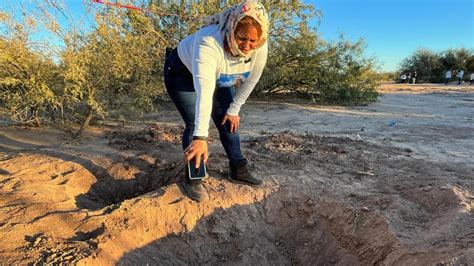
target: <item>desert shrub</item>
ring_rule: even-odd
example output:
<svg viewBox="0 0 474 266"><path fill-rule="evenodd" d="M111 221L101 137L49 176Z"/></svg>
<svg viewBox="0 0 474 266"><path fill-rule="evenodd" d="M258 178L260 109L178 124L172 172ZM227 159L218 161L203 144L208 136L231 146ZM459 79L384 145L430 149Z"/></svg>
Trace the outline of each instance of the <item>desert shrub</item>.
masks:
<svg viewBox="0 0 474 266"><path fill-rule="evenodd" d="M364 58L363 54L364 44L363 40L353 43L346 40L341 36L337 42L326 42L318 37L316 33L301 25L298 35L294 38L273 43L268 62L261 81L255 91L259 94L299 94L315 102L323 103L352 105L359 104L365 104L375 101L377 97L376 86L376 75L373 69L373 60Z"/></svg>
<svg viewBox="0 0 474 266"><path fill-rule="evenodd" d="M443 68L441 64L439 55L427 49L417 49L412 56L403 60L402 65L403 72L406 73L411 72L412 74L415 70L417 73L417 80L425 82L440 82L443 77Z"/></svg>
<svg viewBox="0 0 474 266"><path fill-rule="evenodd" d="M57 22L58 18L44 6L38 8L43 12L33 17L27 17L24 21L3 20L2 44L6 49L1 49L0 56L2 61L0 74L2 90L1 103L11 116L26 120L34 117L37 122L43 117L42 111L49 110L53 117L59 117L67 125L81 125L75 134L79 135L82 131L94 118L107 116L112 113L125 116L139 115L154 108L152 100L164 90L159 63L163 62L164 38L156 30L150 18L141 12L107 8L97 14L95 26L83 33L70 25L62 26ZM41 24L48 30L51 37L61 44L57 49L57 42L47 47L55 52L54 57L32 51L42 48L35 45L30 31L24 30L25 20L36 20L33 25ZM54 10L65 8L52 0ZM18 114L29 114L22 117ZM25 108L30 112L25 112Z"/></svg>
<svg viewBox="0 0 474 266"><path fill-rule="evenodd" d="M467 57L466 64L466 68L468 72L473 73L474 73L474 54L472 54L468 59Z"/></svg>
<svg viewBox="0 0 474 266"><path fill-rule="evenodd" d="M400 76L398 72L396 71L390 71L386 72L377 72L374 74L376 81L381 82L389 82L398 81Z"/></svg>
<svg viewBox="0 0 474 266"><path fill-rule="evenodd" d="M270 21L270 44L269 55L266 68L258 86L253 95L296 94L321 103L362 104L374 101L377 96L375 89L375 77L373 69L373 61L364 59L362 54L364 47L363 42L350 43L342 38L339 42L331 43L326 43L317 35L315 30L308 26L308 20L313 19L319 21L321 13L311 5L305 4L301 1L262 1L268 10ZM154 16L154 23L160 31L164 33L172 46L177 44L182 38L202 26L190 17L195 16L203 17L220 11L224 6L235 4L241 1L221 1L197 3L192 2L187 4L180 3L168 4L164 1L151 1L153 5L168 13L182 14L183 16L168 17L164 16ZM170 27L175 29L169 32Z"/></svg>
<svg viewBox="0 0 474 266"><path fill-rule="evenodd" d="M401 73L405 73L417 71L418 77L417 77L420 82L430 82L437 83L444 82L445 74L448 69L457 70L462 68L466 71L474 71L471 61L474 61L474 50L462 48L458 49L450 49L437 53L425 48L421 48L416 50L413 54L402 61L400 68L397 72ZM465 79L468 79L468 75L464 75Z"/></svg>
<svg viewBox="0 0 474 266"><path fill-rule="evenodd" d="M154 29L150 19L140 13L131 11L125 12L114 9L106 9L97 19L97 27L89 34L82 36L73 42L66 42L66 47L61 54L61 62L63 69L65 99L70 117L82 116L88 121L95 117L105 117L112 113L127 117L140 114L153 109L152 99L162 91L163 83L161 75L156 74L157 62L161 62L163 56L161 51L163 37Z"/></svg>
<svg viewBox="0 0 474 266"><path fill-rule="evenodd" d="M54 64L50 58L46 58L42 55L31 50L29 41L25 37L27 33L23 27L16 25L17 32L9 38L0 35L0 105L13 120L25 123L32 123L38 127L41 123L41 117L52 115L55 109L61 109L61 104L57 96L61 83L57 78L61 70ZM4 21L8 18L4 16L3 24L8 22Z"/></svg>
<svg viewBox="0 0 474 266"><path fill-rule="evenodd" d="M166 47L175 47L180 40L202 26L199 18L216 13L226 6L234 4L241 1L214 1L210 2L153 0L147 1L129 1L147 8L147 12L91 5L87 9L95 18L94 23L85 28L78 28L82 23L73 20L64 1L60 0L30 1L33 6L22 12L11 12L17 16L13 20L6 12L0 12L0 86L1 90L0 105L13 117L20 121L34 121L38 124L45 119L59 120L65 125L75 128L75 134L80 135L83 129L96 119L114 116L128 117L141 115L154 109L154 99L165 96L161 72ZM273 95L279 93L297 94L317 102L326 103L359 104L375 100L373 61L362 57L364 46L362 41L353 43L343 39L329 43L322 40L308 24L310 19L320 19L320 13L312 6L299 1L264 1L270 16L270 53L266 70L255 93ZM43 31L43 39L39 43L32 29Z"/></svg>

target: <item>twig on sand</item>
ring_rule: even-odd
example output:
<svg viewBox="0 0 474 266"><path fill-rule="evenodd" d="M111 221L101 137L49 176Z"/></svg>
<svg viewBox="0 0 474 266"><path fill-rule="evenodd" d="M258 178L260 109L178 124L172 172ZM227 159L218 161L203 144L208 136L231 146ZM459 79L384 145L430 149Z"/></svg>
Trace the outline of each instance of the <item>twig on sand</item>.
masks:
<svg viewBox="0 0 474 266"><path fill-rule="evenodd" d="M355 234L356 228L357 230L358 223L360 216L360 212L358 210L352 209L353 219L353 228L351 233L351 237L353 241L357 244L358 243L354 240Z"/></svg>

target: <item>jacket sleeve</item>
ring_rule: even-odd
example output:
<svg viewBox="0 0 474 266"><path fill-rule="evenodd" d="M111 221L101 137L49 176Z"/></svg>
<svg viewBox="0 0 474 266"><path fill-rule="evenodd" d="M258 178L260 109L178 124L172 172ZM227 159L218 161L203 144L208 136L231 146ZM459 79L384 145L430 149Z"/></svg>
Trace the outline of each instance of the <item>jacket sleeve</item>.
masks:
<svg viewBox="0 0 474 266"><path fill-rule="evenodd" d="M258 82L262 74L265 65L267 60L268 50L268 42L258 50L255 59L256 61L249 77L242 85L242 87L238 88L235 96L230 106L227 111L227 114L232 115L238 115L241 107L245 102L251 93Z"/></svg>
<svg viewBox="0 0 474 266"><path fill-rule="evenodd" d="M191 69L192 67L193 81L194 86L197 96L195 114L195 129L192 136L207 137L208 135L209 124L212 108L212 99L216 84L218 63L219 65L220 52L216 43L215 44L215 39L208 37L202 37L196 39L193 47Z"/></svg>

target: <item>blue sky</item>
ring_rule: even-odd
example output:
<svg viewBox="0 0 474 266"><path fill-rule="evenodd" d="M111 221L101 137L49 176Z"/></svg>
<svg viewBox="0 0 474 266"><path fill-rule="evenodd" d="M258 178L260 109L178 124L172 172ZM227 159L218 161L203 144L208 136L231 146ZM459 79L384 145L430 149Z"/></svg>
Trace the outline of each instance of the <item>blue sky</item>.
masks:
<svg viewBox="0 0 474 266"><path fill-rule="evenodd" d="M302 0L306 3L315 5L317 9L322 10L323 16L318 31L326 39L332 40L337 39L339 33L344 33L347 38L353 40L363 37L367 45L366 56L375 56L381 64L381 69L385 71L392 71L397 69L401 61L412 53L418 48L423 47L435 51L441 51L451 48L474 48L474 0L328 0L308 1Z"/></svg>
<svg viewBox="0 0 474 266"><path fill-rule="evenodd" d="M435 51L441 51L451 48L474 48L474 0L310 0L301 0L305 3L311 4L324 13L318 31L326 40L334 40L338 38L339 33L344 33L345 37L354 41L361 37L365 39L367 46L366 55L377 59L380 65L379 70L386 71L396 70L403 58L407 57L417 49L422 47ZM84 11L83 1L90 2L90 0L64 0L69 9L73 11L75 16L82 16ZM14 0L0 0L0 9L8 8L6 2L18 2ZM94 3L95 7L101 6Z"/></svg>

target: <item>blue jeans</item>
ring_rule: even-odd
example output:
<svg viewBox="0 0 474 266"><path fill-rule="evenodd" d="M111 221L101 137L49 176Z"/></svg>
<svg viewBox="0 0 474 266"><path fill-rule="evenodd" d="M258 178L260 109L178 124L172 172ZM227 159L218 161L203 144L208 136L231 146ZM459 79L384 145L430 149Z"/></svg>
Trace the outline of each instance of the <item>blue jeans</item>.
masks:
<svg viewBox="0 0 474 266"><path fill-rule="evenodd" d="M196 98L196 93L193 84L193 79L192 75L180 59L176 48L167 56L164 67L164 78L167 91L170 97L176 106L185 124L185 129L182 138L182 144L183 150L191 143L195 126L194 122L195 118ZM231 165L243 160L240 144L240 137L238 132L234 133L230 133L230 123L227 121L224 126L220 124L222 120L233 100L235 93L235 88L220 87L215 90L213 97L213 103L211 116L219 132L220 139Z"/></svg>

